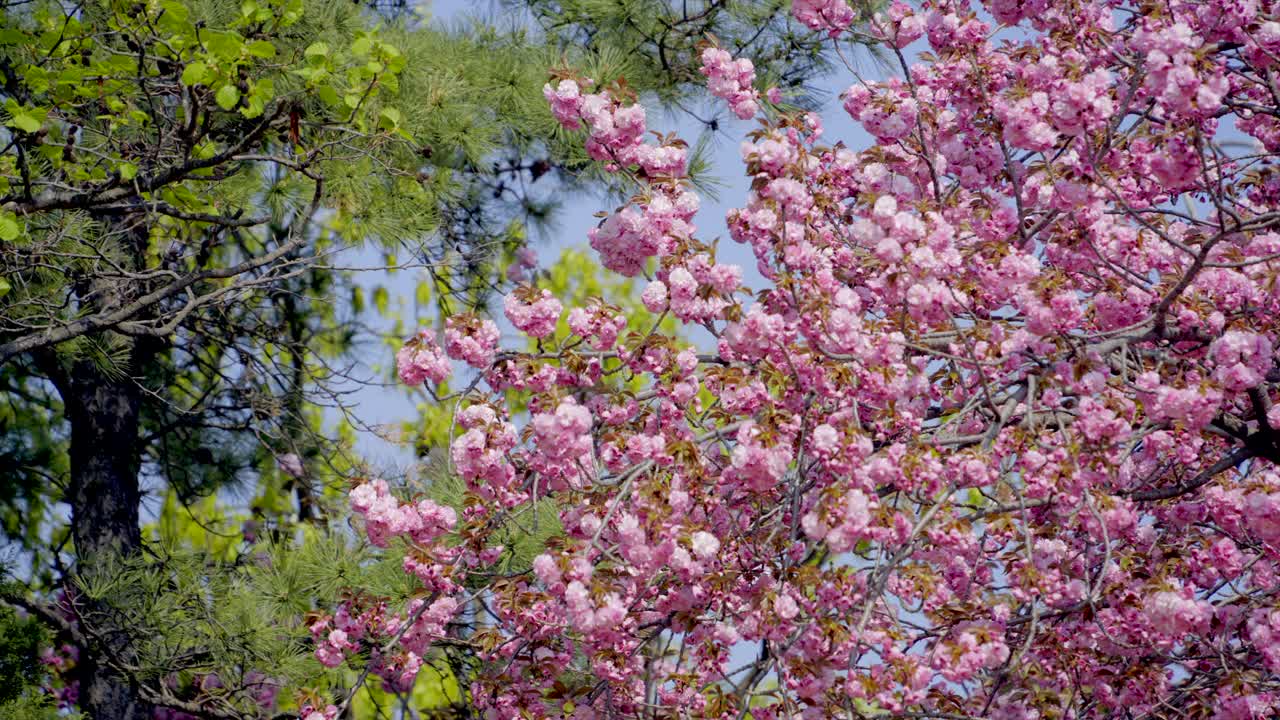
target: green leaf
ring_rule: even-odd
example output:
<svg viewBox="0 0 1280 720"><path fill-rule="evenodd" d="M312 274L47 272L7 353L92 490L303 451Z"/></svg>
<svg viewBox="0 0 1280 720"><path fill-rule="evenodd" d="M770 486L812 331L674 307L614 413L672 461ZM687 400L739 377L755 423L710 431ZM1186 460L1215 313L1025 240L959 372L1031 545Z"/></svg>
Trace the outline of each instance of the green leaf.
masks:
<svg viewBox="0 0 1280 720"><path fill-rule="evenodd" d="M302 16L303 12L303 8L301 0L290 0L284 7L281 16L282 26L287 27L296 23Z"/></svg>
<svg viewBox="0 0 1280 720"><path fill-rule="evenodd" d="M251 83L250 91L245 99L246 107L241 109L241 113L247 118L254 118L262 115L268 102L274 97L274 84L270 78L265 78L258 82Z"/></svg>
<svg viewBox="0 0 1280 720"><path fill-rule="evenodd" d="M366 36L361 36L354 41L351 46L351 53L357 56L366 56L372 48L372 41Z"/></svg>
<svg viewBox="0 0 1280 720"><path fill-rule="evenodd" d="M210 74L208 64L201 62L194 62L187 65L184 69L182 75L181 80L184 85L192 86L204 83L208 78Z"/></svg>
<svg viewBox="0 0 1280 720"><path fill-rule="evenodd" d="M11 289L11 285L6 278L0 278L0 297L5 297Z"/></svg>
<svg viewBox="0 0 1280 720"><path fill-rule="evenodd" d="M213 157L217 152L217 148L216 144L207 139L203 140L193 148L192 155L194 158L202 160Z"/></svg>
<svg viewBox="0 0 1280 720"><path fill-rule="evenodd" d="M385 315L387 311L389 302L389 295L387 289L382 286L378 286L374 291L373 298L376 309L381 314Z"/></svg>
<svg viewBox="0 0 1280 720"><path fill-rule="evenodd" d="M8 241L12 241L18 238L22 232L22 227L15 215L11 212L4 212L0 214L0 240Z"/></svg>
<svg viewBox="0 0 1280 720"><path fill-rule="evenodd" d="M38 131L42 125L41 121L32 115L25 112L20 112L13 115L7 124L18 129L28 133L34 133Z"/></svg>
<svg viewBox="0 0 1280 720"><path fill-rule="evenodd" d="M225 110L230 110L236 106L240 97L240 91L236 86L229 84L221 86L216 95L216 100L219 106Z"/></svg>
<svg viewBox="0 0 1280 720"><path fill-rule="evenodd" d="M243 40L239 34L232 32L210 32L205 37L205 45L209 52L221 60L232 61L238 59L243 48Z"/></svg>
<svg viewBox="0 0 1280 720"><path fill-rule="evenodd" d="M329 46L323 42L315 42L308 46L304 52L305 57L321 56L319 57L327 56L330 51Z"/></svg>
<svg viewBox="0 0 1280 720"><path fill-rule="evenodd" d="M169 16L173 20L180 22L187 20L189 13L187 7L181 2L177 0L165 0L161 4L164 13Z"/></svg>
<svg viewBox="0 0 1280 720"><path fill-rule="evenodd" d="M265 110L265 100L260 96L254 95L248 99L245 107L241 108L241 113L245 118L250 119L256 118L261 116Z"/></svg>
<svg viewBox="0 0 1280 720"><path fill-rule="evenodd" d="M126 181L132 180L137 175L137 166L131 163L126 162L119 165L118 168L121 178Z"/></svg>
<svg viewBox="0 0 1280 720"><path fill-rule="evenodd" d="M35 133L40 129L48 113L48 109L22 105L12 99L7 99L4 104L10 118L4 123L26 133Z"/></svg>
<svg viewBox="0 0 1280 720"><path fill-rule="evenodd" d="M192 28L188 21L189 12L185 4L177 0L165 0L160 3L162 10L157 22L157 26L167 33L180 34L190 32Z"/></svg>
<svg viewBox="0 0 1280 720"><path fill-rule="evenodd" d="M322 101L331 106L337 106L342 102L342 98L338 94L335 88L331 85L326 84L317 88L317 93Z"/></svg>
<svg viewBox="0 0 1280 720"><path fill-rule="evenodd" d="M393 107L386 107L381 110L380 115L383 121L384 129L393 129L399 126L402 121L403 117L399 110Z"/></svg>
<svg viewBox="0 0 1280 720"><path fill-rule="evenodd" d="M264 40L259 40L251 43L246 47L247 52L253 56L261 58L271 58L275 57L277 53L275 45L268 41Z"/></svg>
<svg viewBox="0 0 1280 720"><path fill-rule="evenodd" d="M42 93L47 92L50 86L49 71L44 68L29 64L22 66L21 71L23 76L23 80L30 92L37 93Z"/></svg>

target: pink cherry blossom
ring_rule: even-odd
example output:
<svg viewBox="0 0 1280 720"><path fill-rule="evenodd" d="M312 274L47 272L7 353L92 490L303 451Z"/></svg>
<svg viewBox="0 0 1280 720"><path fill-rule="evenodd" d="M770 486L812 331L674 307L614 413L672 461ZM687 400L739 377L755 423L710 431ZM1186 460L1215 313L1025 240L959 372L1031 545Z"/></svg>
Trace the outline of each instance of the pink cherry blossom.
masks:
<svg viewBox="0 0 1280 720"><path fill-rule="evenodd" d="M755 115L758 110L759 93L752 87L755 77L754 67L750 60L745 58L734 60L727 51L713 47L708 47L701 53L702 64L700 71L708 80L708 89L714 95L728 102L735 115L744 120L749 119Z"/></svg>
<svg viewBox="0 0 1280 720"><path fill-rule="evenodd" d="M486 368L496 353L499 334L497 327L492 321L474 316L459 315L450 318L446 321L445 338L445 350L449 357L456 360L462 360L477 368Z"/></svg>
<svg viewBox="0 0 1280 720"><path fill-rule="evenodd" d="M854 19L854 11L845 0L794 0L792 4L792 12L797 20L812 29L828 31L833 37L845 30L851 25Z"/></svg>
<svg viewBox="0 0 1280 720"><path fill-rule="evenodd" d="M418 335L408 341L396 355L397 369L400 381L410 386L421 385L426 379L438 383L443 382L450 375L450 370L448 360L428 331L422 330Z"/></svg>
<svg viewBox="0 0 1280 720"><path fill-rule="evenodd" d="M561 303L547 290L538 291L532 288L520 288L506 296L504 300L504 312L508 320L519 330L534 338L546 337L553 332L563 310Z"/></svg>

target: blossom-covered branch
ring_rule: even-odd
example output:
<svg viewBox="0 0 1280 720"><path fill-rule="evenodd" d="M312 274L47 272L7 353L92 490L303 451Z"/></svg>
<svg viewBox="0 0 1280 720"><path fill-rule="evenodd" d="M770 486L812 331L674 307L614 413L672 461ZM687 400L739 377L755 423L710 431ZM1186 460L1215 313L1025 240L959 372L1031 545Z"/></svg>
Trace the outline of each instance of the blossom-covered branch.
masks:
<svg viewBox="0 0 1280 720"><path fill-rule="evenodd" d="M590 156L637 182L635 198L603 219L589 240L610 270L648 278L644 306L715 337L713 353L615 312L604 300L565 313L558 299L531 287L506 298L512 325L538 340L536 352L499 352L497 327L484 318L454 318L442 348L426 333L399 355L402 380L445 380L451 357L477 369L480 379L461 397L451 463L468 487L459 509L401 500L381 481L361 482L351 496L373 543L404 549L404 565L436 600L374 671L394 684L437 643L465 634L484 663L471 679L470 699L491 717L947 717L1042 718L1166 717L1265 718L1280 709L1280 472L1277 348L1280 337L1280 182L1275 162L1280 146L1280 27L1273 2L997 2L980 10L962 2L894 3L870 25L902 63L900 78L851 85L842 105L876 140L869 148L826 145L818 116L766 113L741 146L752 192L726 219L733 239L750 247L767 287L748 293L739 268L721 263L692 226L698 200L683 179L684 147L672 137L646 143L644 111L619 87L595 90L586 78L558 77L545 93L564 127L584 130ZM563 527L525 573L492 581L472 612L451 600L506 553L491 532L504 521L550 501ZM316 625L324 658L336 664L404 629L394 615L356 603ZM702 57L713 91L746 117L762 111L750 66L712 47ZM797 19L839 38L855 17L839 1L794 3Z"/></svg>

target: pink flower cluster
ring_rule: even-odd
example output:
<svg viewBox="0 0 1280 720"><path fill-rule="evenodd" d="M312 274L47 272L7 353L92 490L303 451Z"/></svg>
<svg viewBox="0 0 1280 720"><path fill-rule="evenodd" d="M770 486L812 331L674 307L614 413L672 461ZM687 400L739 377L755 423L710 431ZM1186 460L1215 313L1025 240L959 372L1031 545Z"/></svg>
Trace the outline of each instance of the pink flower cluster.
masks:
<svg viewBox="0 0 1280 720"><path fill-rule="evenodd" d="M299 711L299 715L302 720L336 720L340 709L335 705L329 704L321 710L310 705L304 705Z"/></svg>
<svg viewBox="0 0 1280 720"><path fill-rule="evenodd" d="M871 537L872 523L872 512L875 508L875 502L860 490L854 489L847 492L842 503L813 509L801 519L801 525L806 535L813 539L822 541L835 552L846 552L853 548L857 542Z"/></svg>
<svg viewBox="0 0 1280 720"><path fill-rule="evenodd" d="M598 227L591 230L588 236L592 248L598 252L605 267L626 276L639 275L646 260L655 256L661 257L671 254L679 244L691 238L694 231L692 220L700 205L695 195L680 188L670 189L655 185L650 196L634 207L627 207L607 217Z"/></svg>
<svg viewBox="0 0 1280 720"><path fill-rule="evenodd" d="M526 247L522 247L516 251L512 264L509 267L507 273L508 280L514 283L524 283L528 278L530 271L537 267L537 254L530 248Z"/></svg>
<svg viewBox="0 0 1280 720"><path fill-rule="evenodd" d="M843 106L848 113L865 127L868 132L882 141L894 141L904 138L916 127L919 105L904 89L873 96L870 90L860 84L849 88L845 93Z"/></svg>
<svg viewBox="0 0 1280 720"><path fill-rule="evenodd" d="M427 330L421 330L418 335L410 339L396 354L397 370L400 380L407 385L412 386L421 385L426 379L438 383L443 382L451 372L447 359Z"/></svg>
<svg viewBox="0 0 1280 720"><path fill-rule="evenodd" d="M645 188L641 199L610 215L589 233L590 245L599 253L605 268L630 276L640 274L649 258L667 256L691 240L694 230L692 219L698 208L698 198L679 182L685 173L686 147L682 141L672 141L657 145L642 142L646 129L643 107L621 103L612 91L582 95L578 81L564 78L553 88L549 83L544 89L554 114L566 127L577 128L584 122L588 130L587 149L592 158L606 162L606 168L616 172L637 168Z"/></svg>
<svg viewBox="0 0 1280 720"><path fill-rule="evenodd" d="M615 307L596 301L585 307L574 308L569 314L567 323L574 334L589 341L590 346L598 350L609 350L615 346L619 334L627 325L626 317Z"/></svg>
<svg viewBox="0 0 1280 720"><path fill-rule="evenodd" d="M966 682L983 670L995 669L1001 666L1010 656L1010 649L1004 642L999 628L966 627L958 632L957 637L953 641L940 644L933 658L933 667L943 677L953 682Z"/></svg>
<svg viewBox="0 0 1280 720"><path fill-rule="evenodd" d="M1170 591L1162 591L1154 594L1146 601L1145 612L1153 627L1156 631L1179 639L1188 633L1197 631L1204 632L1213 616L1212 606L1206 602L1197 600L1185 593Z"/></svg>
<svg viewBox="0 0 1280 720"><path fill-rule="evenodd" d="M390 493L387 483L379 478L359 485L349 493L352 510L365 517L367 533L371 542L380 547L386 547L389 538L405 535L420 545L428 545L436 538L452 530L458 521L453 508L440 506L426 498L412 504L402 504Z"/></svg>
<svg viewBox="0 0 1280 720"><path fill-rule="evenodd" d="M907 4L898 0L894 0L885 13L877 13L873 19L872 30L876 36L882 38L895 49L902 49L919 39L925 32L924 20ZM1023 0L1012 0L1017 3L1026 4ZM993 13L997 12L993 3Z"/></svg>
<svg viewBox="0 0 1280 720"><path fill-rule="evenodd" d="M1250 332L1227 331L1210 345L1209 353L1215 367L1214 379L1229 391L1248 390L1262 383L1266 375L1276 363L1271 340L1265 336Z"/></svg>
<svg viewBox="0 0 1280 720"><path fill-rule="evenodd" d="M685 260L683 264L675 267L666 273L664 288L671 312L684 322L704 322L720 318L725 309L733 305L732 296L741 286L741 267L729 264L717 264L710 255L700 253Z"/></svg>
<svg viewBox="0 0 1280 720"><path fill-rule="evenodd" d="M563 401L551 412L543 412L534 415L530 424L535 448L539 451L533 458L537 471L555 483L567 482L573 486L595 474L590 459L593 449L593 440L589 433L593 419L590 411L570 398Z"/></svg>
<svg viewBox="0 0 1280 720"><path fill-rule="evenodd" d="M780 443L770 444L762 435L761 429L754 423L748 421L743 424L737 433L737 442L731 455L730 473L726 473L726 480L736 481L741 483L748 489L758 492L765 492L777 486L783 478L793 458L789 444Z"/></svg>
<svg viewBox="0 0 1280 720"><path fill-rule="evenodd" d="M472 405L459 415L459 423L464 430L452 443L451 456L455 469L463 478L488 492L494 493L507 487L514 478L514 469L505 455L516 445L516 430L497 415L494 409L487 405Z"/></svg>
<svg viewBox="0 0 1280 720"><path fill-rule="evenodd" d="M855 19L855 13L848 3L843 0L792 0L792 12L796 19L811 29L826 31L833 37L848 29Z"/></svg>
<svg viewBox="0 0 1280 720"><path fill-rule="evenodd" d="M746 120L754 116L759 110L759 94L753 87L755 76L754 67L751 61L745 58L733 59L732 55L726 51L715 47L708 47L701 53L702 65L699 71L708 79L708 89L715 96L725 100L738 118Z"/></svg>
<svg viewBox="0 0 1280 720"><path fill-rule="evenodd" d="M543 338L553 333L564 307L549 291L544 289L540 291L531 287L518 288L504 298L504 314L515 328L533 338Z"/></svg>
<svg viewBox="0 0 1280 720"><path fill-rule="evenodd" d="M445 338L445 350L450 358L464 361L473 367L480 368L487 368L497 351L499 336L498 328L492 321L472 315L456 315L446 319Z"/></svg>
<svg viewBox="0 0 1280 720"><path fill-rule="evenodd" d="M449 624L458 613L458 603L453 597L446 595L430 600L418 598L408 602L405 615L390 612L385 602L357 599L343 602L332 616L323 615L310 624L309 630L316 648L315 655L325 667L337 667L354 654L363 650L369 651L371 673L383 679L384 691L403 693L411 691L426 654L434 643L447 636ZM397 649L386 653L388 639L396 639ZM325 711L326 720L333 716Z"/></svg>
<svg viewBox="0 0 1280 720"><path fill-rule="evenodd" d="M615 168L637 166L650 176L683 176L688 153L683 144L668 144L656 145L643 142L647 128L644 108L636 104L623 104L616 96L622 93L605 90L599 93L582 94L579 83L572 79L563 79L554 88L548 83L544 88L544 94L550 102L553 114L564 127L575 130L584 122L589 132L586 148L592 158Z"/></svg>

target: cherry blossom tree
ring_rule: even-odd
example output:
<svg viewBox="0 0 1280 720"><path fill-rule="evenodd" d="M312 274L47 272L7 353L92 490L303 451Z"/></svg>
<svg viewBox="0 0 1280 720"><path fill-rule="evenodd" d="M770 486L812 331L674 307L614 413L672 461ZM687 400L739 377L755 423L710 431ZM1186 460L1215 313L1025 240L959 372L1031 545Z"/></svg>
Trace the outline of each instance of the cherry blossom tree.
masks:
<svg viewBox="0 0 1280 720"><path fill-rule="evenodd" d="M530 339L504 350L492 320L454 317L442 342L425 332L398 355L401 379L433 389L458 359L475 369L464 391L438 398L456 408L450 463L467 488L455 506L400 492L378 479L357 480L349 500L371 542L399 554L423 590L407 607L355 590L311 628L325 665L351 664L391 685L409 683L427 656L461 647L477 656L468 698L488 718L1141 718L1264 718L1280 712L1280 367L1280 76L1280 5L1269 0L1133 3L1116 0L995 0L982 7L945 0L914 8L895 1L869 25L901 72L879 83L851 74L842 107L876 139L863 149L828 144L818 115L781 113L769 88L756 88L752 63L710 46L702 56L710 90L741 116L761 119L741 145L752 192L725 218L733 240L751 247L766 288L747 291L740 268L720 262L692 225L699 201L683 177L685 146L675 138L646 139L645 110L624 90L561 74L545 90L555 115L607 169L634 183L635 195L591 232L590 243L609 270L650 281L641 298L653 317L622 317L604 300L573 308L531 286L506 298L505 316ZM562 527L526 572L503 572L494 528L554 506ZM794 0L795 19L840 39L855 17L843 0ZM306 709L312 718L333 717L345 706L342 696ZM660 316L679 319L681 336L657 331Z"/></svg>

